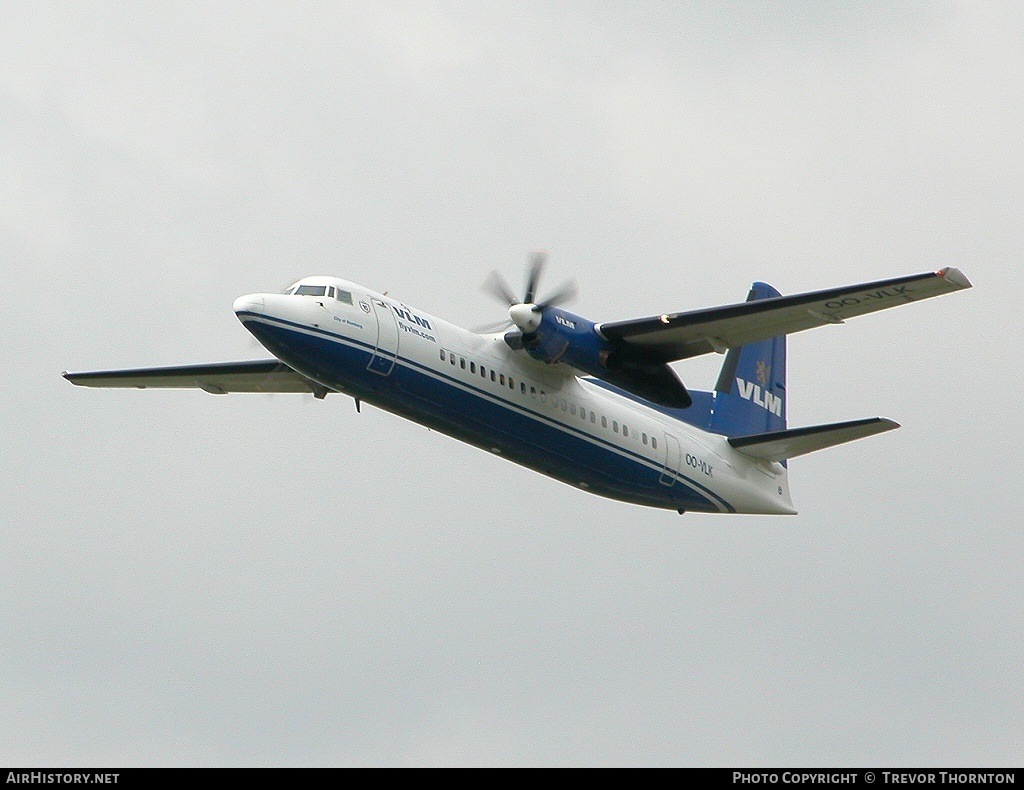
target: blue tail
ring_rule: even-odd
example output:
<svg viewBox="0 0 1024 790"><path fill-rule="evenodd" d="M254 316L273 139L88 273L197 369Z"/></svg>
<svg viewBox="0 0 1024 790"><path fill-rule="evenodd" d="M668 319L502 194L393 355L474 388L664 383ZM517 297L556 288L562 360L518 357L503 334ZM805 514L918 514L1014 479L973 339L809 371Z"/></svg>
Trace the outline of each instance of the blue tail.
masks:
<svg viewBox="0 0 1024 790"><path fill-rule="evenodd" d="M730 436L742 436L786 429L786 336L782 335L772 339L730 349L727 354L716 385L713 410L710 421L710 431ZM746 301L751 301L780 296L778 291L766 283L754 282Z"/></svg>

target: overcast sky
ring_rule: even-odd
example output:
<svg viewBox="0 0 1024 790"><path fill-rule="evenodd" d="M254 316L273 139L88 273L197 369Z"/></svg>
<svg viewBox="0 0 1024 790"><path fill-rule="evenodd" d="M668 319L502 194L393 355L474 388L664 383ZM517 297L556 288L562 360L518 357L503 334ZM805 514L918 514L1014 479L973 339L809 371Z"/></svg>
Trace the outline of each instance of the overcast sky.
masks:
<svg viewBox="0 0 1024 790"><path fill-rule="evenodd" d="M1024 13L1015 2L686 2L54 3L35 0L0 9L0 262L6 283L0 353L7 374L0 403L0 765L1020 765L1024 760L1024 614L1020 280L1024 195ZM234 298L320 272L349 278L467 327L501 319L503 310L478 290L491 268L519 283L530 249L549 251L548 289L575 275L582 289L573 310L600 321L741 301L755 279L789 293L959 266L975 288L791 338L788 412L791 426L882 415L904 428L791 463L797 517L677 515L599 499L368 406L356 415L350 399L72 388L59 372L265 357L230 311ZM689 387L711 389L721 357L677 364Z"/></svg>

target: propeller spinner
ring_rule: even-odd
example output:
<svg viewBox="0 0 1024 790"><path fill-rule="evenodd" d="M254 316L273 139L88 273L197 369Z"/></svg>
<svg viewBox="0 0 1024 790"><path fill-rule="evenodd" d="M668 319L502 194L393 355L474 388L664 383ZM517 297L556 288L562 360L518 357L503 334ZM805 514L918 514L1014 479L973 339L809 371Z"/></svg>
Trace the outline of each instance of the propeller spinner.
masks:
<svg viewBox="0 0 1024 790"><path fill-rule="evenodd" d="M534 333L540 325L544 309L571 301L578 294L578 287L572 279L546 299L536 302L539 283L548 257L545 252L533 252L530 257L527 273L527 282L524 296L521 300L517 298L501 274L496 270L492 271L482 286L482 290L509 307L509 319L481 330L497 331L513 325L517 327L524 336Z"/></svg>

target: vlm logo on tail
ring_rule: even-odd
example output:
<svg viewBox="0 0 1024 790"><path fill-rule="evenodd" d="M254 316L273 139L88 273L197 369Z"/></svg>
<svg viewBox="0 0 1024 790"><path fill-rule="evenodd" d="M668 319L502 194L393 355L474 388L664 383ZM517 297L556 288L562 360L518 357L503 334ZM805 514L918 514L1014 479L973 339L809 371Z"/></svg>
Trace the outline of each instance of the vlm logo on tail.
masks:
<svg viewBox="0 0 1024 790"><path fill-rule="evenodd" d="M736 380L740 397L757 405L776 415L781 417L783 413L783 399L774 395L761 387L738 377L737 376Z"/></svg>

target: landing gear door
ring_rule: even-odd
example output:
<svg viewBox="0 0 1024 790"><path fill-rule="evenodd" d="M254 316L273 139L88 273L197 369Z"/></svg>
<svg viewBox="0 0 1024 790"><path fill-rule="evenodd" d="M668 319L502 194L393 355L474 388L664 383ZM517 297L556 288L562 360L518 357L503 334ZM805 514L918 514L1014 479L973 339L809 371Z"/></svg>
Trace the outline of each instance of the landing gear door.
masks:
<svg viewBox="0 0 1024 790"><path fill-rule="evenodd" d="M399 332L395 315L389 306L381 300L371 299L372 308L375 314L378 330L375 352L368 365L368 370L383 376L388 376L393 369L399 348Z"/></svg>
<svg viewBox="0 0 1024 790"><path fill-rule="evenodd" d="M665 434L665 453L666 453L663 472L660 477L661 484L669 487L673 486L676 481L681 462L681 449L678 441L672 434Z"/></svg>

